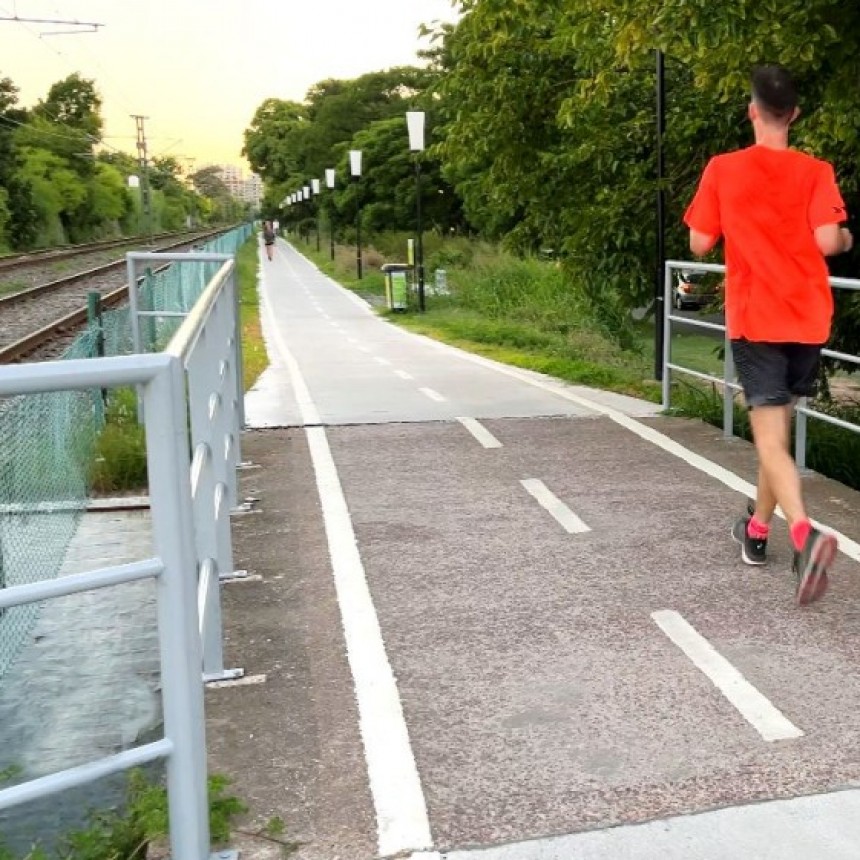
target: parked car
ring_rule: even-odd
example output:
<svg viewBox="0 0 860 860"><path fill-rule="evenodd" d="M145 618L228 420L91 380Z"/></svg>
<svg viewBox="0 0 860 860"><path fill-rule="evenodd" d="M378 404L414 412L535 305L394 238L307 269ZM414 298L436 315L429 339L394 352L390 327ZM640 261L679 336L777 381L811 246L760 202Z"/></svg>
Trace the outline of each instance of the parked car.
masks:
<svg viewBox="0 0 860 860"><path fill-rule="evenodd" d="M694 309L699 310L714 302L717 296L717 290L715 286L713 277L708 278L708 273L685 270L676 270L675 275L675 281L673 293L673 305L677 310Z"/></svg>

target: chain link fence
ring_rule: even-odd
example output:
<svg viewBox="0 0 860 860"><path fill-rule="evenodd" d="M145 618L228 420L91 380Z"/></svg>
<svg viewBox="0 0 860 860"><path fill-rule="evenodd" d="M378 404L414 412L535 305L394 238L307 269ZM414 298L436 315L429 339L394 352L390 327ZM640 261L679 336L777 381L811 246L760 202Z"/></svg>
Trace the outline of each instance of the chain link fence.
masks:
<svg viewBox="0 0 860 860"><path fill-rule="evenodd" d="M105 418L102 392L56 392L9 399L0 406L0 588L55 578L62 567L65 553L87 504L90 473L97 440ZM147 272L138 287L139 308L178 315L149 318L145 342L150 352L162 348L182 322L181 314L188 313L220 266L213 263L185 263ZM133 351L129 309L125 307L107 311L74 341L61 358L66 359L129 354ZM8 671L32 629L40 610L38 603L0 611L0 679ZM252 233L252 225L243 225L194 250L234 254Z"/></svg>

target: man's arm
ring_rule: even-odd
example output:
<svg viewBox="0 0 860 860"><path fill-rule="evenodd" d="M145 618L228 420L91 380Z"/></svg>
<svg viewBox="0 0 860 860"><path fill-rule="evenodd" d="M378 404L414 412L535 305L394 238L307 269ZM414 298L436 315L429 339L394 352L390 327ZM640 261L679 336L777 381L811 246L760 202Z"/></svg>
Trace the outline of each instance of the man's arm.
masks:
<svg viewBox="0 0 860 860"><path fill-rule="evenodd" d="M842 227L837 223L829 223L817 227L814 232L815 241L819 249L824 256L832 256L850 251L853 246L853 236L847 228Z"/></svg>
<svg viewBox="0 0 860 860"><path fill-rule="evenodd" d="M719 236L701 232L694 229L690 229L690 237L689 241L691 252L696 256L704 256L715 246L719 238Z"/></svg>

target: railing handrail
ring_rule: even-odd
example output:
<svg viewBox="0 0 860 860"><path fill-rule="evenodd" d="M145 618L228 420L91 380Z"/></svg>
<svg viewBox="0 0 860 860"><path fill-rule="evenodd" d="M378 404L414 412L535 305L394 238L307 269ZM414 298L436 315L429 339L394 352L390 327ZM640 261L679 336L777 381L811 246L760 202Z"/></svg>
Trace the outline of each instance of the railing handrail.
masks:
<svg viewBox="0 0 860 860"><path fill-rule="evenodd" d="M140 385L148 413L159 417L145 425L154 541L157 557L126 566L89 571L46 584L35 583L8 589L3 604L16 605L78 591L85 585L106 587L146 576L157 578L158 626L164 724L163 740L0 790L0 810L52 794L158 758L166 758L172 855L179 860L205 860L209 855L209 836L200 640L197 634L196 585L189 574L195 565L187 448L183 440L186 419L184 371L177 356L154 354L78 359L0 367L0 397L67 390L81 390Z"/></svg>
<svg viewBox="0 0 860 860"><path fill-rule="evenodd" d="M673 272L677 270L725 274L726 265L693 261L666 260L664 274L664 284L663 393L663 409L671 409L671 370L723 385L723 424L724 438L732 438L734 434L734 395L740 388L734 380L734 365L726 325L690 319L672 314L673 300ZM671 338L673 322L678 322L695 327L721 331L724 335L723 377L685 367L671 360ZM860 425L807 408L807 398L800 398L796 408L795 459L800 470L806 469L808 417L819 420L860 434ZM832 288L860 291L860 280L830 276L829 283ZM860 355L839 352L825 348L821 351L823 356L860 365Z"/></svg>
<svg viewBox="0 0 860 860"><path fill-rule="evenodd" d="M49 580L13 586L0 592L0 609L148 578L157 582L159 644L165 739L0 790L0 810L157 759L166 758L172 856L179 860L204 860L210 856L202 680L238 676L242 670L223 671L220 596L220 578L232 570L229 507L236 499L240 432L242 428L241 349L238 289L234 254L192 252L179 254L129 254L131 322L136 355L75 359L0 367L0 397L72 390L91 390L135 386L141 394L141 414L156 418L144 422L150 490L150 504L156 557ZM141 353L139 317L137 298L136 264L140 261L165 263L222 263L189 310L164 315L186 317L162 353ZM203 445L209 456L196 456Z"/></svg>

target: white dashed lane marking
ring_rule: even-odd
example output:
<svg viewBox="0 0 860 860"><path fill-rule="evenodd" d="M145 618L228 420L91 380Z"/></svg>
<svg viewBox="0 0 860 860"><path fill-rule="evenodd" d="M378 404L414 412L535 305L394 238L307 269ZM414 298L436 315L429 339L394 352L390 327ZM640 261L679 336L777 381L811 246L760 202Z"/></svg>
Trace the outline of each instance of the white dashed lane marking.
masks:
<svg viewBox="0 0 860 860"><path fill-rule="evenodd" d="M537 479L527 479L520 481L522 485L555 520L570 534L579 534L589 532L590 528L574 513L545 486L543 482Z"/></svg>
<svg viewBox="0 0 860 860"><path fill-rule="evenodd" d="M801 737L804 733L794 725L727 660L677 612L669 610L659 610L650 616L666 635L716 687L765 740L770 742Z"/></svg>
<svg viewBox="0 0 860 860"><path fill-rule="evenodd" d="M479 422L475 419L466 417L458 417L456 420L460 422L475 438L484 448L490 449L502 447L502 443L497 439Z"/></svg>

